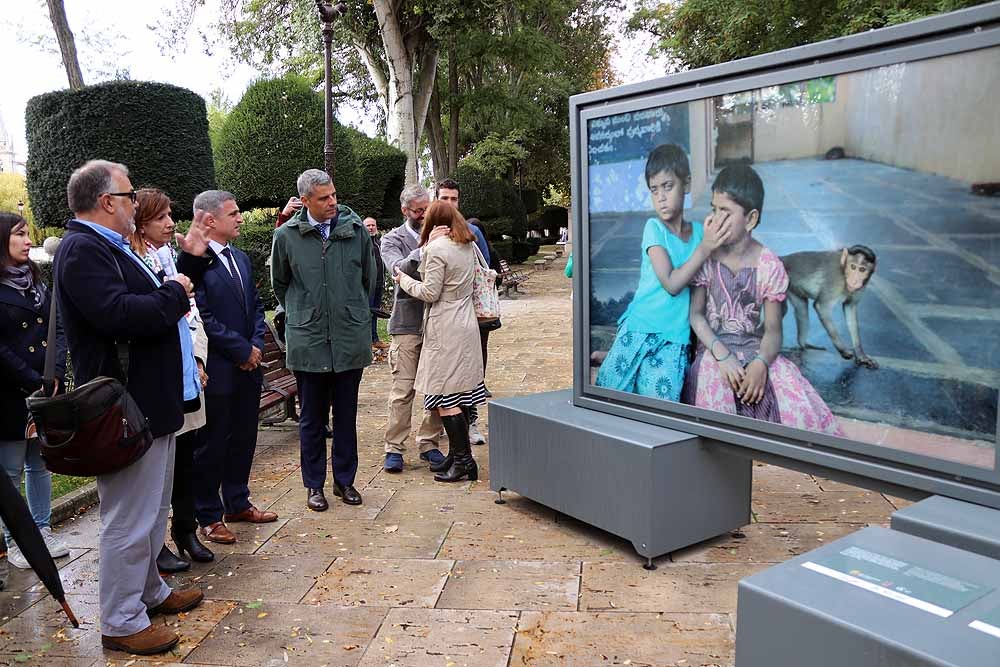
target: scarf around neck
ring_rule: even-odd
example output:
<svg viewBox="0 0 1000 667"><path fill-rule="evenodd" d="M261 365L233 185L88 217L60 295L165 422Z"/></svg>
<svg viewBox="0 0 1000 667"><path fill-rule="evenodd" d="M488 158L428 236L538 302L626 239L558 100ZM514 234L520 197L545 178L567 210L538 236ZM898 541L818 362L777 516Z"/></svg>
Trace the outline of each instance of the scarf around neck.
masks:
<svg viewBox="0 0 1000 667"><path fill-rule="evenodd" d="M0 284L7 285L20 292L31 297L37 309L41 309L45 292L45 285L40 283L36 285L34 279L34 274L30 263L26 263L21 265L6 267L0 274Z"/></svg>

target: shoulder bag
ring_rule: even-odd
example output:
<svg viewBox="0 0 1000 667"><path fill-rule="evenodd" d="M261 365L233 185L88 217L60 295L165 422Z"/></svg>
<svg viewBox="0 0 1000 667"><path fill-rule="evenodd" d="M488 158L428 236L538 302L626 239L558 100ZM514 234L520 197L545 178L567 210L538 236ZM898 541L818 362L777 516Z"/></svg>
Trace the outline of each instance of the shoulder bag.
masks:
<svg viewBox="0 0 1000 667"><path fill-rule="evenodd" d="M500 299L496 284L497 272L490 268L478 247L473 242L473 249L476 256L474 271L473 301L476 317L480 323L498 321L500 317Z"/></svg>
<svg viewBox="0 0 1000 667"><path fill-rule="evenodd" d="M47 346L42 388L26 399L29 415L27 433L35 433L39 441L41 454L50 472L72 476L95 476L111 473L131 464L143 456L154 441L146 419L120 379L100 376L69 392L51 396L55 381L57 298L57 280L54 276L49 317ZM128 378L128 344L118 343L117 349L124 379Z"/></svg>

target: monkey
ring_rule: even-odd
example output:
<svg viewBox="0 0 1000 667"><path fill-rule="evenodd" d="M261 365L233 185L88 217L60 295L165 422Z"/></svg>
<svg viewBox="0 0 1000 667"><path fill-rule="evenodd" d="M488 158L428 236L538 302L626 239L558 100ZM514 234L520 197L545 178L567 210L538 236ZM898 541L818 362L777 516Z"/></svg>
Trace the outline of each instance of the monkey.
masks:
<svg viewBox="0 0 1000 667"><path fill-rule="evenodd" d="M825 349L807 343L809 323L808 303L811 299L823 326L840 355L845 359L853 359L856 365L877 370L879 364L863 351L860 338L857 307L864 290L876 269L876 254L869 248L862 245L856 245L837 251L800 252L781 257L789 278L787 296L795 311L798 346L802 349ZM832 318L833 309L839 302L843 302L843 309L853 348L848 348L838 333Z"/></svg>
<svg viewBox="0 0 1000 667"><path fill-rule="evenodd" d="M846 152L842 147L836 146L826 152L824 156L824 160L833 160L842 159L846 157Z"/></svg>

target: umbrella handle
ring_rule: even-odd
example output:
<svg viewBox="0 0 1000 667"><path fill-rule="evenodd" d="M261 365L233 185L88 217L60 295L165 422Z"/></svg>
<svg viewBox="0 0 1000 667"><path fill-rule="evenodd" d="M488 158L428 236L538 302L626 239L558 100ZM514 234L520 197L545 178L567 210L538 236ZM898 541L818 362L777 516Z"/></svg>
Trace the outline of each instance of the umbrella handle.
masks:
<svg viewBox="0 0 1000 667"><path fill-rule="evenodd" d="M59 601L64 612L70 621L74 628L79 628L80 624L65 599L58 600Z"/></svg>

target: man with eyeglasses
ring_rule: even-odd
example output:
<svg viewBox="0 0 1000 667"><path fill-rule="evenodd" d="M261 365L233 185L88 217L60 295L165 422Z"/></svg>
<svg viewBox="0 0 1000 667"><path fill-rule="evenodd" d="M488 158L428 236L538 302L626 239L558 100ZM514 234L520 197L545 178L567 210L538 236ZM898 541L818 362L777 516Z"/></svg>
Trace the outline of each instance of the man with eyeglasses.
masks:
<svg viewBox="0 0 1000 667"><path fill-rule="evenodd" d="M187 612L199 604L204 596L199 589L172 590L158 574L156 559L163 545L170 504L176 432L183 426L185 407L198 399L196 374L185 377L182 338L191 336L185 316L194 284L199 282L213 260L205 256L208 243L200 223L193 223L187 237L177 236L182 251L176 263L179 272L162 282L131 249L127 237L134 231L135 195L125 165L94 159L73 172L67 187L68 204L74 214L54 261L59 312L69 347L77 387L102 375L121 379L146 418L154 440L147 452L130 466L97 477L101 520L99 589L102 643L105 648L146 656L167 651L180 640L171 626L150 622L151 615ZM127 366L119 357L117 346L127 344Z"/></svg>
<svg viewBox="0 0 1000 667"><path fill-rule="evenodd" d="M385 445L384 470L389 473L398 473L403 471L403 457L411 428L412 405L415 394L414 384L422 343L422 331L424 303L408 294L397 286L388 327L391 338L388 357L392 380L388 402L388 421L384 435ZM403 223L383 236L381 243L381 254L387 273L397 269L419 280L418 268L421 252L419 240L425 213L430 203L430 195L424 187L418 184L406 187L400 195L401 211L404 217ZM424 411L416 437L420 459L432 465L439 465L446 459L437 446L443 426L440 418L435 411ZM432 230L429 242L448 234L447 226Z"/></svg>

